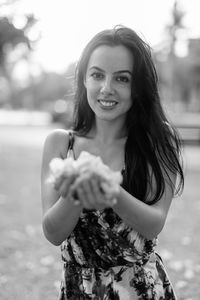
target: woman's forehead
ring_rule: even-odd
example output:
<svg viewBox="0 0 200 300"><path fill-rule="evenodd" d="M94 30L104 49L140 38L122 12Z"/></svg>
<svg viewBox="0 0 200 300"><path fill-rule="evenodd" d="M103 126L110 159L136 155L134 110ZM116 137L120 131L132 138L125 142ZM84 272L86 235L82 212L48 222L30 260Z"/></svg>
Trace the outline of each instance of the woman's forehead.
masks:
<svg viewBox="0 0 200 300"><path fill-rule="evenodd" d="M116 70L114 71L121 70L127 70L132 71L133 67L133 55L129 49L122 45L113 46L103 45L98 47L92 52L92 53L89 60L87 69L89 70L90 68L94 67L98 67L106 70L109 69Z"/></svg>

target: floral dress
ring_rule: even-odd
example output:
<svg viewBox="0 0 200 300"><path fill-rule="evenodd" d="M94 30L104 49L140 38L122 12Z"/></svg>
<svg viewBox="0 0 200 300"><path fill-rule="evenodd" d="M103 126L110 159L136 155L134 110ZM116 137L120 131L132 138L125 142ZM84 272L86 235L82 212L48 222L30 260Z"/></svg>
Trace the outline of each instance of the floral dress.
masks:
<svg viewBox="0 0 200 300"><path fill-rule="evenodd" d="M157 300L175 300L176 298L162 261L160 257L155 251L155 247L158 239L148 240L130 227L116 214L112 208L107 208L101 211L83 209L77 224L71 234L61 245L61 252L63 263L63 276L59 300Z"/></svg>

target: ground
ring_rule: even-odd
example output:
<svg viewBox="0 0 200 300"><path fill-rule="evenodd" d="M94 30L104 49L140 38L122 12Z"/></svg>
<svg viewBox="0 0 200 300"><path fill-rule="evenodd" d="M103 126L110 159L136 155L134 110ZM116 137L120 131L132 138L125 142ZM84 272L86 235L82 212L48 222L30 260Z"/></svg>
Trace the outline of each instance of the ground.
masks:
<svg viewBox="0 0 200 300"><path fill-rule="evenodd" d="M42 213L40 195L40 171L43 140L50 128L41 128L15 127L0 127L0 234L1 238L0 257L0 300L41 300L45 299L52 300L58 299L58 292L62 266L60 258L60 249L50 244L43 236L41 225ZM200 210L199 196L200 192L200 147L187 147L186 152L187 164L185 169L186 179L184 192L182 196L174 199L164 228L159 239L158 250L163 259L177 294L179 300L200 300L200 224L199 220Z"/></svg>

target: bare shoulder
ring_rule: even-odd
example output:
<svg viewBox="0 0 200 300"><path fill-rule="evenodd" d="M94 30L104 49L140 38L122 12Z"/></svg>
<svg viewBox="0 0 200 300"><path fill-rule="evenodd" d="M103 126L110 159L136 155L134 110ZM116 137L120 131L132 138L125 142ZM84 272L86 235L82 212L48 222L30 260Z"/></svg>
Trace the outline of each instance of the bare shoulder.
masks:
<svg viewBox="0 0 200 300"><path fill-rule="evenodd" d="M69 132L68 130L60 129L55 129L48 134L45 140L44 147L44 154L46 154L48 156L56 157L60 157L65 158L66 156L67 151L69 142Z"/></svg>

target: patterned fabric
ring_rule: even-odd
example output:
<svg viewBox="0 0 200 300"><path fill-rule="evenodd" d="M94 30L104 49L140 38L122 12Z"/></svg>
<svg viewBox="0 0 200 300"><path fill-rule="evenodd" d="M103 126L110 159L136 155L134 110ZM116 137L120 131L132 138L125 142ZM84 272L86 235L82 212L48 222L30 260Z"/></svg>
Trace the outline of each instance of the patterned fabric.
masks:
<svg viewBox="0 0 200 300"><path fill-rule="evenodd" d="M159 255L155 253L155 248L157 244L157 239L148 240L128 226L123 221L110 207L101 211L84 209L75 228L69 237L62 243L61 248L62 259L64 265L60 296L59 300L157 300L175 300L176 298L172 287L161 259Z"/></svg>

